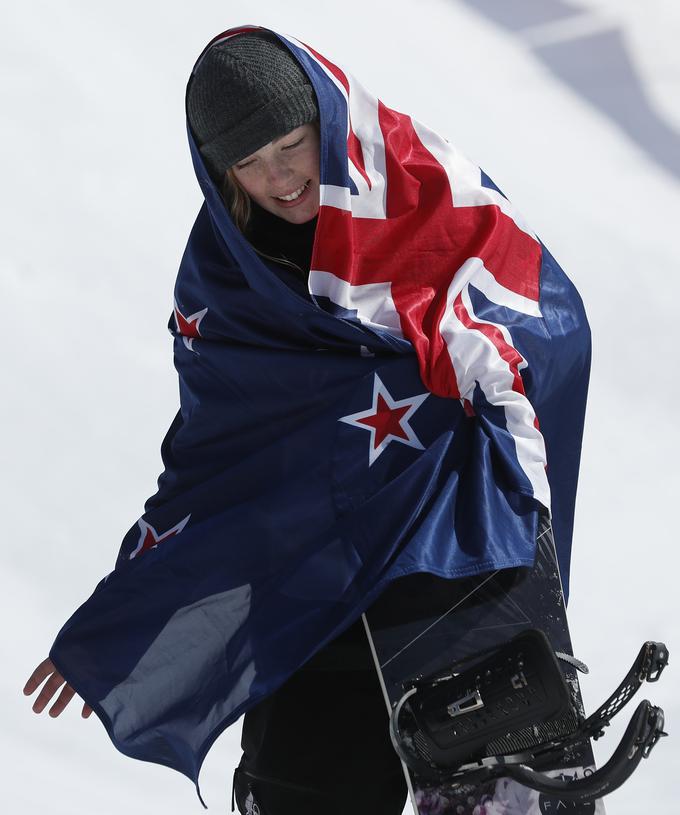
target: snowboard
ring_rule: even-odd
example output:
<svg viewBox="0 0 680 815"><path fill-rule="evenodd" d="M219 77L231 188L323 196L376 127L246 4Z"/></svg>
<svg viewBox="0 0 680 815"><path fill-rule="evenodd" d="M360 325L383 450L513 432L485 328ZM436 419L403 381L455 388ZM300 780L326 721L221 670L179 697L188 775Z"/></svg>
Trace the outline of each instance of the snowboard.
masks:
<svg viewBox="0 0 680 815"><path fill-rule="evenodd" d="M366 612L363 619L388 709L392 711L413 678L432 675L474 655L505 643L515 635L530 629L542 629L556 652L573 655L561 582L551 526L547 517L539 522L536 559L532 569L503 570L457 580L446 580L427 575L413 575L391 585L383 597ZM526 787L514 780L503 778L476 784L453 784L422 779L402 761L414 815L545 815L549 813L569 813L573 815L605 815L602 800L586 803L562 800ZM594 760L590 741L571 752L566 766L550 768L550 776L580 778L593 772ZM560 667L575 702L583 711L576 668L565 660Z"/></svg>

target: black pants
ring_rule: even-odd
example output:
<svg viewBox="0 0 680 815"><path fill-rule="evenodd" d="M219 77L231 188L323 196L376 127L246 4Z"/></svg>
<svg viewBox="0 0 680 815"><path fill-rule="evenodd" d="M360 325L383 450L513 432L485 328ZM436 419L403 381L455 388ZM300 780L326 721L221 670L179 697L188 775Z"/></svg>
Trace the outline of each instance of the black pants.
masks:
<svg viewBox="0 0 680 815"><path fill-rule="evenodd" d="M242 736L243 757L234 777L234 792L240 813L249 815L402 815L407 792L403 770L389 739L388 713L361 619L304 666L279 689L245 715ZM373 625L380 625L381 621L428 619L451 607L457 591L462 599L468 596L477 579L448 581L428 574L415 574L395 580L368 611ZM522 570L506 570L498 579L511 584Z"/></svg>
<svg viewBox="0 0 680 815"><path fill-rule="evenodd" d="M234 777L234 795L239 812L248 815L401 815L406 799L406 785L401 764L391 745L388 730L388 713L361 620L323 650L280 688L245 715L242 736L243 757Z"/></svg>

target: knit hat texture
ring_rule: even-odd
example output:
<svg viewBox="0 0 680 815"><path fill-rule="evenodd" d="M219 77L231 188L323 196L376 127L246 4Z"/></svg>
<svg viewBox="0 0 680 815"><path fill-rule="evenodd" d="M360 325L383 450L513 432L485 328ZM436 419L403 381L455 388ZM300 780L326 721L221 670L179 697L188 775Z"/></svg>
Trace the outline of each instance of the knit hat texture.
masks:
<svg viewBox="0 0 680 815"><path fill-rule="evenodd" d="M319 117L316 97L308 78L289 50L273 35L264 32L248 33L234 36L208 50L197 67L189 83L187 94L187 114L192 131L213 179L220 182L228 168L273 140Z"/></svg>

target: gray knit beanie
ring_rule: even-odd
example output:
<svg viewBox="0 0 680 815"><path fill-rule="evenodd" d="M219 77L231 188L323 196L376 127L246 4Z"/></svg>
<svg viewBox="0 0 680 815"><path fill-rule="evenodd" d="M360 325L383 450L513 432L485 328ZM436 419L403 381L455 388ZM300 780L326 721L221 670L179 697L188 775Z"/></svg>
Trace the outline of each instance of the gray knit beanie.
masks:
<svg viewBox="0 0 680 815"><path fill-rule="evenodd" d="M201 153L213 178L219 182L228 168L273 140L319 117L316 97L307 76L290 52L274 35L265 32L249 33L234 36L208 50L199 64L189 83L187 95L187 112L189 123Z"/></svg>

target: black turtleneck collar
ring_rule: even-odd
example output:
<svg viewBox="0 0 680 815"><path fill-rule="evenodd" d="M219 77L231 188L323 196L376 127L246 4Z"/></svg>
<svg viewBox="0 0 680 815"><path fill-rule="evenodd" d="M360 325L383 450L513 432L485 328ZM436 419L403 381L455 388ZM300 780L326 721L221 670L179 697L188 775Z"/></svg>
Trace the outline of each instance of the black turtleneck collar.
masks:
<svg viewBox="0 0 680 815"><path fill-rule="evenodd" d="M256 249L274 258L284 258L300 268L303 279L306 281L310 268L313 244L317 221L316 216L308 222L301 224L291 223L267 211L251 200L251 217L245 231L245 236Z"/></svg>

